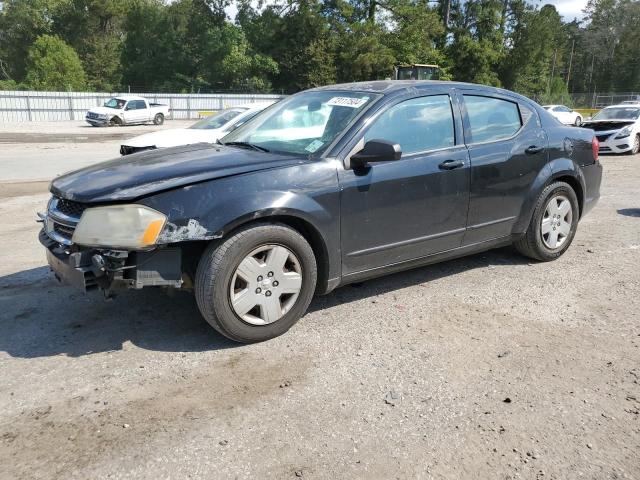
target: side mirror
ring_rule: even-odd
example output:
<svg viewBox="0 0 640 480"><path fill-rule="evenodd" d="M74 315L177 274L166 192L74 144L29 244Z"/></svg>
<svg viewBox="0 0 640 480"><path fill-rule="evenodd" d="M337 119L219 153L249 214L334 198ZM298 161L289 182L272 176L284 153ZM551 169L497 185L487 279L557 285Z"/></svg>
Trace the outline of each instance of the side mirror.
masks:
<svg viewBox="0 0 640 480"><path fill-rule="evenodd" d="M371 162L394 161L400 159L402 154L401 148L399 144L390 142L386 140L377 139L373 139L366 142L362 150L352 155L350 159L350 167L353 169L364 168Z"/></svg>

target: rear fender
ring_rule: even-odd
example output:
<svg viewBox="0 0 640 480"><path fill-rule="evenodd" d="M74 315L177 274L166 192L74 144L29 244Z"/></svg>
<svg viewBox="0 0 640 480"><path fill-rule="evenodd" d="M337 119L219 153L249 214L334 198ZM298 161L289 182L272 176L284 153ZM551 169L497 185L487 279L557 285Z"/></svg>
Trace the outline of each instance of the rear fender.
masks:
<svg viewBox="0 0 640 480"><path fill-rule="evenodd" d="M582 194L585 190L585 181L584 176L580 168L575 162L570 159L564 157L555 159L550 162L539 172L528 193L527 197L523 203L520 214L512 230L512 235L518 235L523 234L527 230L534 212L535 206L544 188L557 179L569 177L577 184L573 187L579 186L581 190L576 192L580 205L582 211Z"/></svg>

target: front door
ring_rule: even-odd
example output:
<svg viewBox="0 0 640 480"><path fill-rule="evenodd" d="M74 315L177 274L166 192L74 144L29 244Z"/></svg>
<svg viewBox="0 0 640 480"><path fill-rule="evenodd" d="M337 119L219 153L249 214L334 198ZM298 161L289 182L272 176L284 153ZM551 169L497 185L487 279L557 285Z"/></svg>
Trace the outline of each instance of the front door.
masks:
<svg viewBox="0 0 640 480"><path fill-rule="evenodd" d="M353 139L361 144L369 139L381 139L400 144L402 151L401 160L374 163L364 172L341 168L339 175L341 190L341 235L343 266L343 275L389 266L459 247L463 237L466 224L469 196L469 164L467 150L462 141L459 111L456 115L449 93L403 100L379 112L373 121Z"/></svg>

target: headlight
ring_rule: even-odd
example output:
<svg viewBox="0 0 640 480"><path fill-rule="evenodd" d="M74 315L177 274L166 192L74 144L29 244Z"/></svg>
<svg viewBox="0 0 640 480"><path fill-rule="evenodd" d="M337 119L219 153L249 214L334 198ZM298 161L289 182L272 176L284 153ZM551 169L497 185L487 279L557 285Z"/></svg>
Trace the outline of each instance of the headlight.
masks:
<svg viewBox="0 0 640 480"><path fill-rule="evenodd" d="M631 134L632 128L632 126L630 125L621 130L616 136L616 138L623 138L627 137Z"/></svg>
<svg viewBox="0 0 640 480"><path fill-rule="evenodd" d="M138 249L154 245L166 221L166 216L152 209L141 205L129 204L89 208L84 211L72 237L73 242L81 245L101 247L134 249Z"/></svg>

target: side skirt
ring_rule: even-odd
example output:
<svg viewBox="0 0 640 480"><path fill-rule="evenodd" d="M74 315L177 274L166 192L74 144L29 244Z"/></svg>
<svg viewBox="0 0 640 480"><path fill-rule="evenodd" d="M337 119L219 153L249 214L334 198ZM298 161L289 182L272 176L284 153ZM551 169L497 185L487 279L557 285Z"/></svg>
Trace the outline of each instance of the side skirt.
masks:
<svg viewBox="0 0 640 480"><path fill-rule="evenodd" d="M355 272L344 275L339 283L337 283L334 287L347 285L353 283L378 277L397 272L420 267L481 252L510 245L513 243L514 239L510 236L506 236L469 245L410 260L378 267L372 269Z"/></svg>

